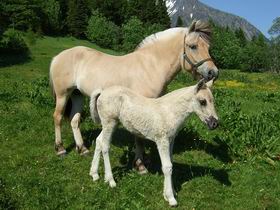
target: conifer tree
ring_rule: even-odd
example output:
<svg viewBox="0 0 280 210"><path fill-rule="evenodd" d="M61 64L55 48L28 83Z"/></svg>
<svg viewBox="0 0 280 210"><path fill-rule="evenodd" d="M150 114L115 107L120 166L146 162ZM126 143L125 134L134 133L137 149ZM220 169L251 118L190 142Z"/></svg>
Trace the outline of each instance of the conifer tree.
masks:
<svg viewBox="0 0 280 210"><path fill-rule="evenodd" d="M176 22L176 27L183 27L184 24L182 19L179 15Z"/></svg>
<svg viewBox="0 0 280 210"><path fill-rule="evenodd" d="M121 25L124 23L125 19L125 12L127 8L127 5L128 1L126 0L90 0L89 3L91 9L96 11L97 10L109 20L120 26Z"/></svg>
<svg viewBox="0 0 280 210"><path fill-rule="evenodd" d="M239 41L241 47L242 47L246 46L247 42L247 40L245 36L244 32L240 27L239 29L235 31L235 34Z"/></svg>
<svg viewBox="0 0 280 210"><path fill-rule="evenodd" d="M126 14L126 19L130 19L132 16L136 16L139 19L145 24L149 23L150 24L160 24L164 26L166 28L170 27L170 19L168 15L164 0L129 0L128 2Z"/></svg>
<svg viewBox="0 0 280 210"><path fill-rule="evenodd" d="M68 30L70 34L76 37L82 38L85 37L86 27L87 27L88 19L90 12L88 5L86 0L69 0L67 16L67 19L66 19Z"/></svg>
<svg viewBox="0 0 280 210"><path fill-rule="evenodd" d="M1 19L0 22L1 24L2 22L5 27L11 27L17 29L26 31L26 30L30 28L34 30L35 31L40 31L40 27L42 19L42 14L43 14L40 2L42 1L38 0L1 0L0 6L1 10L1 16L0 14Z"/></svg>

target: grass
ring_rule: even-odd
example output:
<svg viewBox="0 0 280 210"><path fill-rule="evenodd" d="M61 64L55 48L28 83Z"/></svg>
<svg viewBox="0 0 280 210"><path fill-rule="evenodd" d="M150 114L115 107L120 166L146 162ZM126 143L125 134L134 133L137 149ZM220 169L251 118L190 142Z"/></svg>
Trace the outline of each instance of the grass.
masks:
<svg viewBox="0 0 280 210"><path fill-rule="evenodd" d="M1 116L0 129L0 209L165 209L169 208L162 196L163 176L160 170L160 161L155 146L151 143L147 143L146 149L147 155L151 161L149 168L150 173L144 176L139 175L131 169L133 138L129 133L120 128L114 136L111 152L111 162L118 187L111 189L101 180L97 182L93 182L88 174L92 156L80 157L74 149L74 142L69 123L64 123L62 132L68 155L63 158L58 158L54 152L54 132L52 118L53 102L48 89L48 69L51 58L62 50L77 45L83 45L98 48L91 43L71 38L55 38L47 37L37 40L37 44L31 47L32 59L26 63L0 68L0 112ZM187 123L176 139L174 151L174 162L173 179L179 205L177 209L279 209L280 203L280 165L278 159L279 151L279 132L265 134L268 128L279 130L279 119L275 117L279 110L275 108L280 101L279 91L280 83L280 76L268 73L243 73L236 70L223 70L214 90L218 112L221 119L221 127L216 131L210 132L194 115ZM101 130L95 127L88 116L88 107L86 106L84 119L82 125L82 131L85 141L90 148L92 155L94 148L91 144ZM169 91L194 83L189 75L180 74L168 87ZM263 119L264 129L257 123L258 127L251 129L248 119ZM236 125L244 121L245 131ZM100 176L104 177L103 166L101 163ZM255 130L260 130L256 139L253 138ZM237 120L231 125L230 117ZM235 108L240 110L240 114L236 115ZM260 113L264 113L264 117L258 118ZM262 148L269 145L274 146L271 148ZM269 111L273 116L266 117ZM112 50L106 52L116 54ZM245 145L241 144L248 139Z"/></svg>

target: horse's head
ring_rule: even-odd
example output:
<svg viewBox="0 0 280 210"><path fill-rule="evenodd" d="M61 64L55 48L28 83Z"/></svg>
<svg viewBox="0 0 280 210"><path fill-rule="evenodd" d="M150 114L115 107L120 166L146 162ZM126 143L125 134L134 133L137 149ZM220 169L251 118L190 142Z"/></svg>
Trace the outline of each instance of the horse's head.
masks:
<svg viewBox="0 0 280 210"><path fill-rule="evenodd" d="M188 32L184 37L184 43L183 54L181 64L182 68L192 73L195 78L199 77L199 75L203 78L208 81L212 79L217 79L219 72L217 68L211 58L209 54L209 41L211 34L211 30L209 24L205 23L201 21L194 21L189 28Z"/></svg>
<svg viewBox="0 0 280 210"><path fill-rule="evenodd" d="M218 117L216 113L214 103L214 99L212 93L210 89L211 88L213 84L213 80L210 80L210 81L206 83L204 79L203 79L198 82L194 89L194 96L192 102L192 108L193 110L204 123L207 124L208 128L212 130L213 129L215 129L218 125Z"/></svg>

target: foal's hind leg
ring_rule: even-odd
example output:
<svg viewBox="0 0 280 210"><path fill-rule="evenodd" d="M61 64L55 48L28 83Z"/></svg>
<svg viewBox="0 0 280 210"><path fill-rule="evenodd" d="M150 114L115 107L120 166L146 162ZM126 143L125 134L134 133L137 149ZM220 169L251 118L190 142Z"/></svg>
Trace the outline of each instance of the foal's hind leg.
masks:
<svg viewBox="0 0 280 210"><path fill-rule="evenodd" d="M80 129L80 123L81 115L83 104L83 96L74 92L73 93L71 96L72 106L70 117L71 121L71 125L74 137L76 144L77 151L82 155L89 153L89 151L84 145Z"/></svg>
<svg viewBox="0 0 280 210"><path fill-rule="evenodd" d="M90 170L90 176L92 176L94 182L95 181L99 179L98 171L100 160L101 151L102 137L102 131L97 138L96 141L96 145L94 154Z"/></svg>
<svg viewBox="0 0 280 210"><path fill-rule="evenodd" d="M66 151L63 146L63 143L61 137L61 123L65 106L67 101L67 97L66 95L64 96L56 96L56 104L55 111L53 115L55 127L55 149L57 153L57 155L63 155L67 152Z"/></svg>
<svg viewBox="0 0 280 210"><path fill-rule="evenodd" d="M108 120L107 122L102 121L102 135L101 148L104 162L105 174L105 182L109 182L110 187L115 187L116 185L113 175L110 162L109 155L110 143L112 139L112 135L115 128L117 124L118 123L112 120Z"/></svg>

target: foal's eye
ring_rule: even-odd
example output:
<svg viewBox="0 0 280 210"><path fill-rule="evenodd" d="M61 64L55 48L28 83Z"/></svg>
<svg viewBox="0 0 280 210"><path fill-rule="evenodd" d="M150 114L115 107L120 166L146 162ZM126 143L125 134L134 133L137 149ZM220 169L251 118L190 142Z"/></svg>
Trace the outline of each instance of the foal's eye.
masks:
<svg viewBox="0 0 280 210"><path fill-rule="evenodd" d="M197 49L197 45L190 45L189 48L193 50L196 50Z"/></svg>
<svg viewBox="0 0 280 210"><path fill-rule="evenodd" d="M200 100L199 101L201 106L206 106L207 105L207 101L204 99Z"/></svg>

